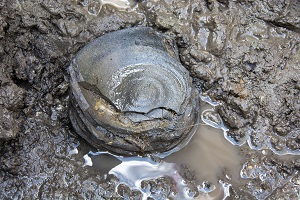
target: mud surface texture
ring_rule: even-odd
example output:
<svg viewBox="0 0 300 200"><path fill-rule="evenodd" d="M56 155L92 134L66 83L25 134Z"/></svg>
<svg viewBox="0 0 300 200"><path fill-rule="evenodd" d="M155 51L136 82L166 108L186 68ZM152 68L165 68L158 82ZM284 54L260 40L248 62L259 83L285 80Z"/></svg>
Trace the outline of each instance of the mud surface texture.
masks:
<svg viewBox="0 0 300 200"><path fill-rule="evenodd" d="M73 56L87 43L107 32L133 26L150 26L176 39L182 63L191 73L199 89L213 99L222 103L218 110L230 130L227 136L236 145L245 161L241 173L243 182L228 181L232 186L230 199L280 199L299 199L300 171L300 158L291 154L299 154L300 148L300 93L300 0L258 1L247 0L236 2L224 0L212 0L200 1L196 0L182 1L164 0L140 1L131 9L121 11L110 5L99 6L99 1L27 0L2 0L0 4L0 56L1 60L0 83L0 153L0 199L45 199L122 198L141 198L140 193L122 186L115 192L116 178L96 169L84 167L82 157L88 150L82 147L89 146L71 130L68 115L68 90L69 76L67 69ZM152 183L162 198L170 192L168 179L162 179ZM69 152L77 146L79 154L73 155Z"/></svg>

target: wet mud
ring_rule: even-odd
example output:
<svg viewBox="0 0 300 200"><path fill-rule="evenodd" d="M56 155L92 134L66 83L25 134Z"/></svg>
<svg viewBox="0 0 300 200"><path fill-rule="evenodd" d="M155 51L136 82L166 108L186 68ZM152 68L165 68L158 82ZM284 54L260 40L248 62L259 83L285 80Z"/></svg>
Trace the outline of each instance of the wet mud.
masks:
<svg viewBox="0 0 300 200"><path fill-rule="evenodd" d="M93 198L112 199L141 199L144 195L141 191L150 190L152 200L168 197L176 199L176 185L174 181L183 179L190 189L188 195L200 198L209 190L209 185L219 186L215 182L220 182L228 199L298 199L300 183L300 103L299 99L300 87L300 0L280 1L253 1L249 0L237 1L216 0L198 1L194 0L184 1L163 0L159 1L116 1L78 0L68 1L28 0L5 0L0 2L0 56L1 60L0 83L0 177L1 199L89 199ZM181 63L189 70L195 85L205 99L211 99L215 103L214 112L205 115L212 125L222 129L219 133L222 137L215 140L215 146L209 146L198 155L199 163L180 163L179 155L175 166L165 164L179 173L178 176L169 175L141 181L140 190L121 183L116 173L109 173L113 169L118 170L120 160L114 158L102 165L105 155L91 157L95 165L82 167L85 163L84 156L91 151L97 151L80 137L76 133L71 127L68 114L69 106L69 75L68 70L71 60L83 46L101 35L112 31L134 26L148 26L167 35L175 40L178 47ZM234 157L230 163L224 156L221 165L211 162L218 172L210 180L208 172L197 175L203 160L211 154L211 159L218 159L217 147L225 147L230 145L224 152L232 153ZM203 137L209 141L214 142L212 138Z"/></svg>

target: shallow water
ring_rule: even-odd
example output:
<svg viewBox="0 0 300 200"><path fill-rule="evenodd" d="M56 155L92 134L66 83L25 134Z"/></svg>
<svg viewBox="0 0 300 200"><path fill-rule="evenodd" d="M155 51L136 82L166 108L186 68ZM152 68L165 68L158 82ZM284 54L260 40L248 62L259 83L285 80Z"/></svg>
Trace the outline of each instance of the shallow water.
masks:
<svg viewBox="0 0 300 200"><path fill-rule="evenodd" d="M166 158L166 161L179 163L187 165L191 167L196 173L198 179L204 182L208 181L216 186L216 190L209 196L217 199L222 196L221 190L224 190L220 184L220 177L224 176L223 172L226 171L226 176L231 179L238 180L239 178L239 173L241 169L241 160L240 156L236 147L231 144L223 136L223 130L214 128L207 124L201 122L204 124L200 124L194 136L190 142L185 148L180 151L173 154ZM213 112L213 107L206 103L202 103L201 107L202 113L208 111L208 110Z"/></svg>
<svg viewBox="0 0 300 200"><path fill-rule="evenodd" d="M143 199L147 199L147 197L160 198L151 192L151 185L145 186L144 182L150 180L158 179L164 177L170 177L174 182L175 192L169 192L168 196L177 199L223 199L228 196L230 196L229 189L231 185L226 182L233 179L237 182L242 166L241 159L235 146L234 146L223 137L223 130L214 128L207 124L201 121L194 135L189 143L182 149L170 155L163 159L156 157L129 157L125 158L121 156L116 156L106 152L90 152L84 156L85 162L83 166L91 166L95 170L115 175L119 180L116 190L117 191L119 186L123 184L127 185L132 190L137 190L141 192ZM191 184L182 177L180 170L183 165L188 167L189 170L195 173L195 185ZM204 112L209 111L214 114L213 108L210 104L202 102L201 111Z"/></svg>
<svg viewBox="0 0 300 200"><path fill-rule="evenodd" d="M173 154L165 159L170 162L175 162L180 160L180 163L189 165L190 166L197 171L201 178L214 183L215 185L218 181L218 174L222 172L223 169L228 169L236 178L241 168L240 158L237 152L237 149L233 146L226 140L224 138L221 131L210 127L206 125L201 125L198 129L192 140L185 148L178 152Z"/></svg>

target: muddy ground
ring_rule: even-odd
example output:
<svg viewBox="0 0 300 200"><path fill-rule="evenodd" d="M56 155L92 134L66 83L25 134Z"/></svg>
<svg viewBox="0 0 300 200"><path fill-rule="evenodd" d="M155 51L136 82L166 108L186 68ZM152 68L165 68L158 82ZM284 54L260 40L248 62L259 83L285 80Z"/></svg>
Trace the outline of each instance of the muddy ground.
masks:
<svg viewBox="0 0 300 200"><path fill-rule="evenodd" d="M217 110L230 130L227 136L238 148L244 163L241 175L246 182L231 182L231 196L227 199L298 199L300 183L300 58L300 0L269 0L263 1L243 0L239 1L215 0L200 1L196 0L183 1L165 0L139 1L132 4L132 8L122 10L110 5L104 5L100 11L96 0L51 1L47 0L1 0L0 5L0 56L1 60L0 83L0 146L0 177L1 199L18 199L53 198L57 199L108 198L120 198L113 187L117 180L110 175L106 176L106 171L91 170L82 167L82 157L88 150L83 148L78 155L69 155L69 150L78 146L89 146L70 129L68 114L68 67L72 58L80 48L93 39L107 32L133 26L150 26L173 37L177 43L182 63L191 73L198 88L214 100L222 103ZM140 199L140 194L136 191L124 190L122 194Z"/></svg>

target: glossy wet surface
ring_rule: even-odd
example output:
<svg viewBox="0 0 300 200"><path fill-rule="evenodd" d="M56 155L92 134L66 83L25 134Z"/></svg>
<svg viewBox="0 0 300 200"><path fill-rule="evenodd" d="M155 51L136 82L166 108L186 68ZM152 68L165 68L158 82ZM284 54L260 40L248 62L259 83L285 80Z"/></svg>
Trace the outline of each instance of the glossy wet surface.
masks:
<svg viewBox="0 0 300 200"><path fill-rule="evenodd" d="M90 152L83 156L85 162L83 167L91 166L93 170L105 171L118 177L118 183L116 190L123 185L127 186L132 190L140 191L144 200L150 197L157 199L161 199L169 197L177 199L221 199L230 196L229 189L231 185L225 182L231 180L240 181L241 159L236 147L232 145L224 138L222 129L217 129L201 121L198 126L194 135L189 143L182 149L170 155L163 159L149 155L149 157L129 157L125 158L120 156L115 156L107 152ZM145 186L145 182L167 177L174 182L174 186L173 190L162 192L160 197L155 193L151 192L151 185ZM188 182L181 174L185 165L194 173L194 183ZM216 114L213 107L207 103L202 102L201 108L201 112L209 112Z"/></svg>
<svg viewBox="0 0 300 200"><path fill-rule="evenodd" d="M300 7L298 1L271 0L253 1L192 1L154 0L134 2L130 1L130 8L125 8L128 4L124 1L73 0L69 1L35 0L2 0L0 4L0 57L2 61L2 67L0 71L0 179L0 199L142 199L144 193L152 195L155 200L176 194L176 182L166 177L140 182L140 189L132 189L124 184L119 184L118 177L107 173L117 166L123 166L119 160L115 158L108 162L101 161L107 155L89 156L94 165L84 167L84 157L89 151L97 152L71 129L68 113L69 107L68 101L69 75L67 69L71 60L84 45L106 33L128 27L149 26L175 39L182 64L189 70L198 88L204 95L220 103L216 109L229 130L223 133L226 142L217 142L219 147L229 143L235 146L242 161L239 179L235 179L235 172L227 172L224 168L236 167L230 165L225 156L222 163L207 159L207 163L213 170L201 168L199 163L188 156L179 156L194 166L175 168L191 190L178 193L193 196L200 191L210 191L216 187L214 195L224 195L217 187L222 183L231 196L226 199L299 199L300 167L299 152L300 146L299 133L299 79L299 27ZM205 119L220 127L219 118L208 110ZM174 169L170 163L181 163L176 160L160 166L160 170L165 173L164 167ZM154 166L146 164L150 175ZM218 154L216 150L211 150L212 155ZM200 156L205 159L206 152ZM116 167L117 172L124 173ZM206 171L207 176L200 171ZM139 180L144 177L134 177ZM218 180L224 181L218 184Z"/></svg>

